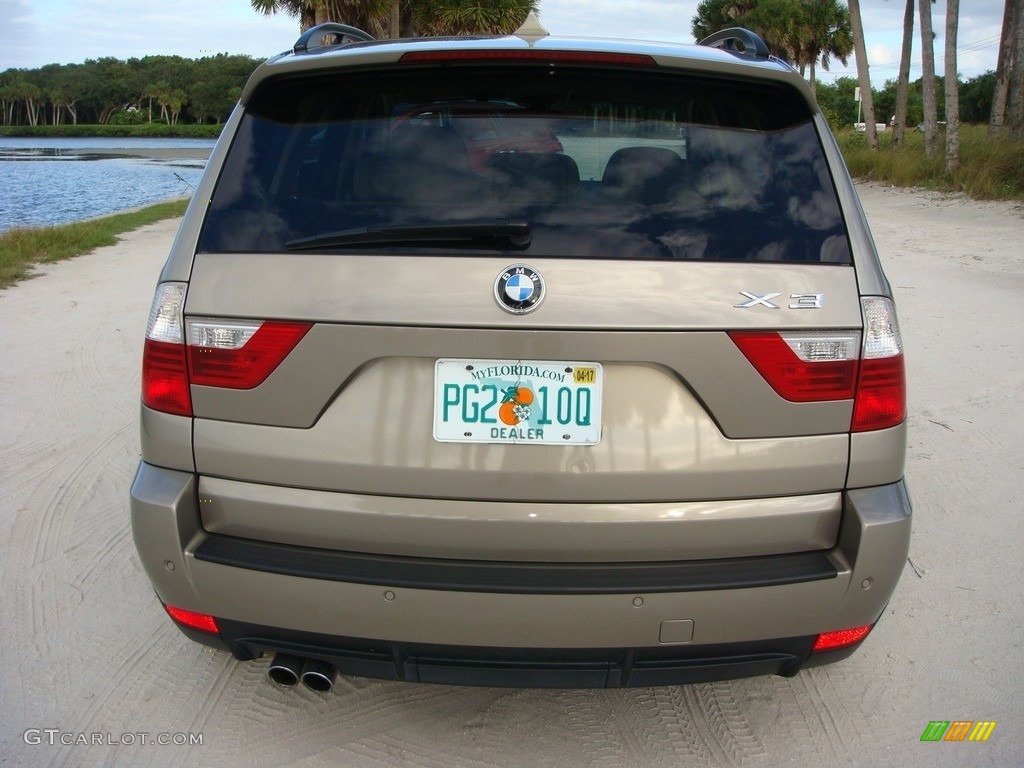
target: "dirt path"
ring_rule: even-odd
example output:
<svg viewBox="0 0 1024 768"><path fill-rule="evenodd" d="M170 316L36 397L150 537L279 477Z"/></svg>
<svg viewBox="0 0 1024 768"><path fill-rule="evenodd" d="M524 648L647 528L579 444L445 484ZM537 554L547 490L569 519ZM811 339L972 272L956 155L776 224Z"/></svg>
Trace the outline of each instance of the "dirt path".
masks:
<svg viewBox="0 0 1024 768"><path fill-rule="evenodd" d="M789 679L767 678L674 688L615 691L527 691L439 687L343 678L330 696L275 688L265 677L266 662L242 664L186 641L162 614L136 559L129 526L126 494L138 459L137 400L141 344L154 282L178 222L162 222L131 234L118 245L47 269L48 274L0 294L0 767L13 766L499 766L890 766L1019 765L1024 763L1024 653L1022 649L1024 517L1019 490L1024 479L1024 341L1024 209L1008 203L982 204L933 194L866 186L861 193L900 305L910 376L911 422L908 476L916 512L910 560L886 616L861 650L848 661ZM922 732L932 720L988 720L998 722L987 743L921 743Z"/></svg>

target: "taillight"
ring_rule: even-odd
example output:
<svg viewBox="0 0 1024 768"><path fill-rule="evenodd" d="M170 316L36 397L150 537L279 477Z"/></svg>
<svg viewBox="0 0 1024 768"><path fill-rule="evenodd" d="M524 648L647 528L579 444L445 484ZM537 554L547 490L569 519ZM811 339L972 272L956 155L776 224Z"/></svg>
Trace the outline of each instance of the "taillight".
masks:
<svg viewBox="0 0 1024 768"><path fill-rule="evenodd" d="M189 374L192 384L233 389L250 389L261 384L291 351L311 327L312 323L266 321L240 322L189 318L187 324Z"/></svg>
<svg viewBox="0 0 1024 768"><path fill-rule="evenodd" d="M857 377L860 336L856 331L840 332L735 332L728 334L751 363L780 396L794 402L813 402L852 399Z"/></svg>
<svg viewBox="0 0 1024 768"><path fill-rule="evenodd" d="M165 604L164 607L169 616L177 622L188 627L210 633L219 634L219 627L214 616L195 612Z"/></svg>
<svg viewBox="0 0 1024 768"><path fill-rule="evenodd" d="M823 633L818 635L812 648L812 652L819 652L838 649L850 646L860 642L865 639L872 629L872 624L858 627Z"/></svg>
<svg viewBox="0 0 1024 768"><path fill-rule="evenodd" d="M190 384L235 389L250 389L262 383L287 356L312 326L309 322L245 321L183 318L186 283L163 283L158 286L148 322L143 356L142 399L146 406L155 410L176 415L192 416Z"/></svg>
<svg viewBox="0 0 1024 768"><path fill-rule="evenodd" d="M862 307L864 319L864 341L861 367L851 428L855 432L878 430L895 426L903 422L906 416L906 388L903 349L894 305L890 299L879 297L862 298Z"/></svg>
<svg viewBox="0 0 1024 768"><path fill-rule="evenodd" d="M863 339L858 331L784 332L730 332L729 336L753 366L781 397L793 402L820 402L852 399L854 403L851 431L860 432L885 429L902 423L906 415L906 389L902 345L893 302L886 297L862 298L864 324Z"/></svg>
<svg viewBox="0 0 1024 768"><path fill-rule="evenodd" d="M188 416L192 414L187 371L182 314L185 292L185 283L163 283L158 286L154 298L147 327L143 358L142 383L142 400L145 405L155 410L171 414Z"/></svg>

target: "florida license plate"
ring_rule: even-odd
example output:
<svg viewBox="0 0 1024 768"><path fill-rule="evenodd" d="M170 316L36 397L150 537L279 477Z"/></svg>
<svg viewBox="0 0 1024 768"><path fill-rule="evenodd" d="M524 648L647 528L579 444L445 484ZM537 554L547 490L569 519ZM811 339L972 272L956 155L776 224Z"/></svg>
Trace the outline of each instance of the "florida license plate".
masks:
<svg viewBox="0 0 1024 768"><path fill-rule="evenodd" d="M600 442L603 371L601 364L589 362L441 359L435 363L434 421L433 436L441 442L494 443L517 443L543 445L590 445Z"/></svg>

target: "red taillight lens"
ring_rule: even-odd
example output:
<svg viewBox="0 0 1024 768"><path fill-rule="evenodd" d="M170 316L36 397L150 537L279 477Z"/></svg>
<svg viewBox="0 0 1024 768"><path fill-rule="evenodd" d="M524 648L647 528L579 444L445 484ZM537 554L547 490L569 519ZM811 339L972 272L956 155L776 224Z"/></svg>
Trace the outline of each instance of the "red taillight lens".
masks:
<svg viewBox="0 0 1024 768"><path fill-rule="evenodd" d="M142 379L143 384L142 400L145 405L155 410L171 414L188 416L192 414L187 374L185 348L183 344L174 344L146 339L144 349Z"/></svg>
<svg viewBox="0 0 1024 768"><path fill-rule="evenodd" d="M142 401L148 407L161 412L186 416L192 416L185 351L182 313L185 294L185 283L164 283L157 286L148 322L144 348L142 372Z"/></svg>
<svg viewBox="0 0 1024 768"><path fill-rule="evenodd" d="M188 322L188 365L191 384L236 389L251 389L262 383L294 348L311 327L311 323L272 322L254 323L233 323L211 320L190 320Z"/></svg>
<svg viewBox="0 0 1024 768"><path fill-rule="evenodd" d="M219 634L219 627L214 616L195 612L179 608L169 605L165 605L165 610L174 621L191 628L210 633Z"/></svg>
<svg viewBox="0 0 1024 768"><path fill-rule="evenodd" d="M849 399L853 397L857 376L859 335L855 332L815 333L731 332L730 336L742 353L780 396L794 402L813 402Z"/></svg>
<svg viewBox="0 0 1024 768"><path fill-rule="evenodd" d="M906 416L906 395L904 361L903 357L863 361L851 431L858 432L876 430L895 426L903 422Z"/></svg>
<svg viewBox="0 0 1024 768"><path fill-rule="evenodd" d="M818 635L811 652L817 652L840 649L857 643L865 639L872 629L872 624L859 627L823 633Z"/></svg>

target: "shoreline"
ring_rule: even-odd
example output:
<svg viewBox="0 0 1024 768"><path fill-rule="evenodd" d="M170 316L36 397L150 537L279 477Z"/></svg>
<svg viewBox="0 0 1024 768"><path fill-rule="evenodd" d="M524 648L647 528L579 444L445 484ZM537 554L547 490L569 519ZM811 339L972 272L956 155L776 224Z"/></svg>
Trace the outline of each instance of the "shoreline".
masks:
<svg viewBox="0 0 1024 768"><path fill-rule="evenodd" d="M49 151L60 150L62 159L71 156L86 158L94 156L105 158L130 157L161 160L170 159L208 160L217 139L181 137L130 137L124 136L102 137L48 137L42 136L20 137L7 137L0 135L0 160L28 162L50 159ZM137 141L157 141L164 142L199 141L210 142L209 146L182 145L170 146L132 146L128 143ZM90 146L86 143L97 139L108 140L112 142L125 141L124 146L113 143L106 146ZM46 146L55 141L67 141L72 146L64 147ZM18 146L4 141L12 138L18 140ZM31 143L31 139L39 139L38 146Z"/></svg>
<svg viewBox="0 0 1024 768"><path fill-rule="evenodd" d="M16 228L0 232L0 297L4 296L21 282L48 273L50 265L88 255L100 248L113 245L131 237L132 233L143 227L154 223L169 222L172 231L176 231L190 198L185 196L145 205L70 223L33 228Z"/></svg>
<svg viewBox="0 0 1024 768"><path fill-rule="evenodd" d="M122 147L99 148L87 147L81 150L80 154L84 156L95 155L112 158L121 157L137 157L153 159L199 159L208 160L213 148L193 147Z"/></svg>

